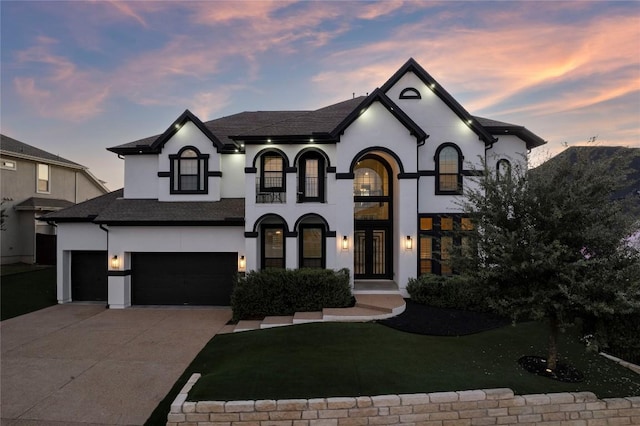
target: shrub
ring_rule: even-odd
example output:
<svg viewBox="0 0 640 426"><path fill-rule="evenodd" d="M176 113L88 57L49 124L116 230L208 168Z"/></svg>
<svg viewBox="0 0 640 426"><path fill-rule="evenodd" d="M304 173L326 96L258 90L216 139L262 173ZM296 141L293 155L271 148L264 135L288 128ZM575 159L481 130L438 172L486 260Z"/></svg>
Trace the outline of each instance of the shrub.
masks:
<svg viewBox="0 0 640 426"><path fill-rule="evenodd" d="M613 315L601 318L585 318L583 326L583 334L587 335L583 338L590 348L593 346L595 350L600 350L640 366L640 329L637 324L640 324L640 313L633 313L631 314L623 314Z"/></svg>
<svg viewBox="0 0 640 426"><path fill-rule="evenodd" d="M436 307L480 311L487 310L478 288L473 279L465 275L444 276L429 274L425 274L416 279L410 279L407 288L407 290L412 300L424 304Z"/></svg>
<svg viewBox="0 0 640 426"><path fill-rule="evenodd" d="M319 311L327 307L345 307L351 304L351 293L348 270L344 269L338 271L317 269L299 269L297 270L275 270L253 271L247 273L245 277L238 277L231 298L231 304L233 312L233 320L256 318L271 316L292 315L296 312Z"/></svg>

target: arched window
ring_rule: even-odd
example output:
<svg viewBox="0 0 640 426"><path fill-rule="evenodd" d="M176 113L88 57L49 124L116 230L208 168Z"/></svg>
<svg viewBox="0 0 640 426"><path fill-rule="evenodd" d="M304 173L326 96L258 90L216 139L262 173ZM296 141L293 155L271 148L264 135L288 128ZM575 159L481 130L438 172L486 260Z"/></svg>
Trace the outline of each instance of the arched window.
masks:
<svg viewBox="0 0 640 426"><path fill-rule="evenodd" d="M401 99L421 99L421 96L418 90L414 88L410 87L403 89L399 97Z"/></svg>
<svg viewBox="0 0 640 426"><path fill-rule="evenodd" d="M170 155L171 169L171 194L181 193L190 194L207 193L207 171L208 155L202 154L194 147L185 147L177 155Z"/></svg>
<svg viewBox="0 0 640 426"><path fill-rule="evenodd" d="M508 176L511 174L511 165L509 161L505 159L499 159L496 165L496 175L498 180L501 180L503 177Z"/></svg>
<svg viewBox="0 0 640 426"><path fill-rule="evenodd" d="M324 194L325 188L325 161L323 156L317 152L311 151L301 155L298 165L298 202L324 202L325 198Z"/></svg>
<svg viewBox="0 0 640 426"><path fill-rule="evenodd" d="M436 186L436 194L462 194L462 155L458 147L452 143L447 143L440 146L436 152L436 173L437 177Z"/></svg>
<svg viewBox="0 0 640 426"><path fill-rule="evenodd" d="M261 156L260 190L266 192L285 192L284 162L284 158L276 152L268 152Z"/></svg>

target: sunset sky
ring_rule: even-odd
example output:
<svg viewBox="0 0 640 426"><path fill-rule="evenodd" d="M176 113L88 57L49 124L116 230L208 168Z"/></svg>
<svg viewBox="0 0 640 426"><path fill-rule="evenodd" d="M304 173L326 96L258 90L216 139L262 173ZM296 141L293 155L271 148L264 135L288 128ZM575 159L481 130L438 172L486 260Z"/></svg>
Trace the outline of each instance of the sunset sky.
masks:
<svg viewBox="0 0 640 426"><path fill-rule="evenodd" d="M134 1L1 1L1 133L87 166L113 190L123 185L123 161L104 149L163 132L187 107L204 121L247 110L315 109L370 92L384 83L408 58L413 57L472 114L523 125L548 141L534 161L561 151L563 144L580 145L595 135L599 144L640 147L640 2L547 2L305 1L214 2Z"/></svg>

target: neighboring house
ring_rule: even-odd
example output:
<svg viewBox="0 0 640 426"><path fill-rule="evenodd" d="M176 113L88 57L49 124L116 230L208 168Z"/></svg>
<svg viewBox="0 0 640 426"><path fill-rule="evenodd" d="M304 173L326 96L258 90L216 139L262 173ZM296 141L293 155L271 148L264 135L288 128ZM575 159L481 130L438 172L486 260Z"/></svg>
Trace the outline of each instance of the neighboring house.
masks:
<svg viewBox="0 0 640 426"><path fill-rule="evenodd" d="M84 166L3 135L0 135L0 168L2 207L6 216L3 223L4 229L0 234L1 244L1 263L5 264L21 262L30 263L55 264L55 227L37 219L44 214L62 209L106 193L108 189Z"/></svg>
<svg viewBox="0 0 640 426"><path fill-rule="evenodd" d="M110 308L123 308L135 304L199 304L228 305L236 272L274 268L348 268L356 289L363 282L397 290L405 296L408 279L426 273L451 274L448 258L455 228L472 226L455 202L482 159L499 168L546 142L522 126L472 116L412 58L380 88L367 95L311 111L266 111L244 112L203 123L187 109L162 134L108 149L125 160L125 184L124 189L47 216L58 226L58 300L62 303L74 300L107 300ZM109 280L96 288L96 278L89 270Z"/></svg>

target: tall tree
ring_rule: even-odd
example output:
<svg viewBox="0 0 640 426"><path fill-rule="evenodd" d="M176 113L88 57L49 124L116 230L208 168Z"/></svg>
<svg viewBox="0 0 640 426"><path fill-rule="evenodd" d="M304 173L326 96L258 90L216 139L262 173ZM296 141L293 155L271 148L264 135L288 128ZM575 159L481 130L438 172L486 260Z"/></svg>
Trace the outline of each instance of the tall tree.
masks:
<svg viewBox="0 0 640 426"><path fill-rule="evenodd" d="M640 310L639 253L622 242L632 233L632 222L623 208L622 200L612 200L611 195L625 179L626 171L620 164L628 164L628 158L593 159L578 150L570 155L559 156L528 172L525 161L513 161L510 172L499 174L485 166L475 185L470 185L460 202L466 212L475 216L477 225L471 234L470 241L478 249L458 258L458 269L475 277L483 287L490 306L501 314L509 315L515 320L522 318L545 319L549 325L547 368L555 372L558 357L557 336L560 327L582 314L599 315L615 311L620 313Z"/></svg>

